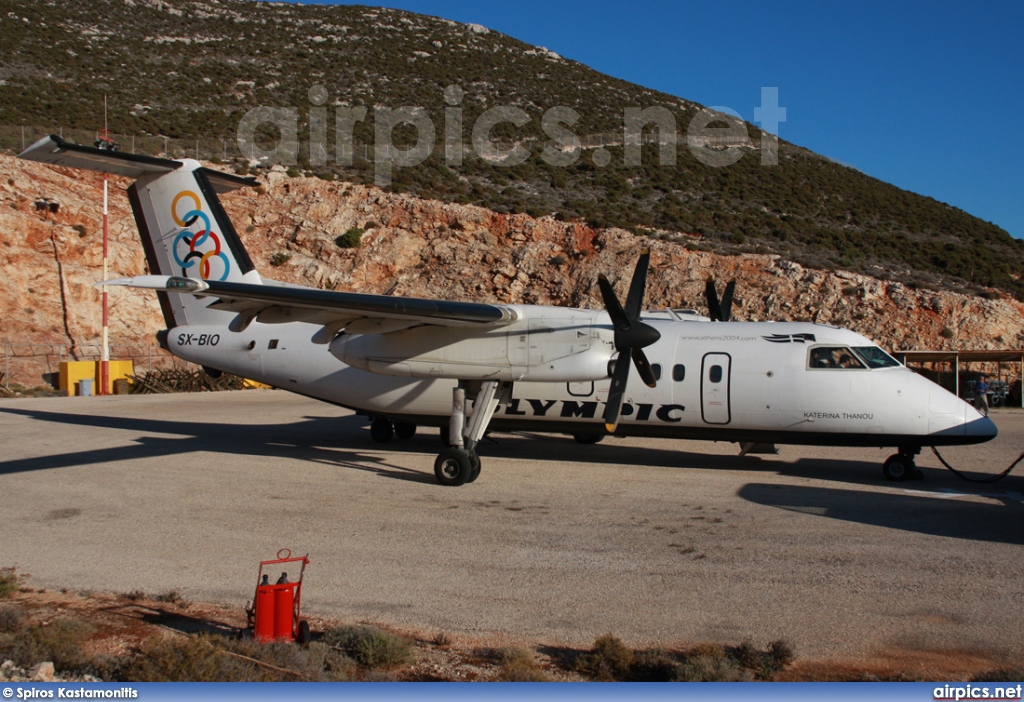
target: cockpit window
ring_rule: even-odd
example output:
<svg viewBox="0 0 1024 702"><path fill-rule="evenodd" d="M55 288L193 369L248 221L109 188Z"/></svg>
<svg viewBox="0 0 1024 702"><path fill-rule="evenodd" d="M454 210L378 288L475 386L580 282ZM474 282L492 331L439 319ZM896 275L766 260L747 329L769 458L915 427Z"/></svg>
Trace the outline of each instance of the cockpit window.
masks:
<svg viewBox="0 0 1024 702"><path fill-rule="evenodd" d="M866 347L855 347L853 350L867 365L870 369L893 367L897 367L901 364L893 358L879 347L871 346Z"/></svg>
<svg viewBox="0 0 1024 702"><path fill-rule="evenodd" d="M818 346L810 350L809 364L812 369L865 369L864 365L859 358L849 347L829 346Z"/></svg>

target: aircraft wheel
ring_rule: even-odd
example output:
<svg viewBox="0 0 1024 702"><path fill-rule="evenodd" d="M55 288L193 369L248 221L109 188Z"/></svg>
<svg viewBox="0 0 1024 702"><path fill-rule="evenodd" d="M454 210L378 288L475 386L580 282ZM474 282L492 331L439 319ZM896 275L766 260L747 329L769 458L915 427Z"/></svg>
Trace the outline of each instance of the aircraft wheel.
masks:
<svg viewBox="0 0 1024 702"><path fill-rule="evenodd" d="M411 439L415 434L417 430L417 425L412 423L404 422L396 422L394 425L395 434L401 439L406 440Z"/></svg>
<svg viewBox="0 0 1024 702"><path fill-rule="evenodd" d="M375 418L371 424L370 430L371 436L376 443L387 443L391 440L394 433L394 428L390 420L383 418Z"/></svg>
<svg viewBox="0 0 1024 702"><path fill-rule="evenodd" d="M596 444L602 441L605 435L597 432L578 432L573 434L573 436L576 442L583 445L591 445Z"/></svg>
<svg viewBox="0 0 1024 702"><path fill-rule="evenodd" d="M481 461L478 455L474 452L469 454L471 466L470 475L466 482L471 483L475 481L479 477L481 470Z"/></svg>
<svg viewBox="0 0 1024 702"><path fill-rule="evenodd" d="M440 453L435 461L435 475L439 483L444 486L460 486L469 481L472 471L472 462L469 455L463 448L450 447L445 449Z"/></svg>
<svg viewBox="0 0 1024 702"><path fill-rule="evenodd" d="M887 480L897 482L904 481L912 477L917 470L912 458L902 454L895 454L887 459L883 465L883 473Z"/></svg>

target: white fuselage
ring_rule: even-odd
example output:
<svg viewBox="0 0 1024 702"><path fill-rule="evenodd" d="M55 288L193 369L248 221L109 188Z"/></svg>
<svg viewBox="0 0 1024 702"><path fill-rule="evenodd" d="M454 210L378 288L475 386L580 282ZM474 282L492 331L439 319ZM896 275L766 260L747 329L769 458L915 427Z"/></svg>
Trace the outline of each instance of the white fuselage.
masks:
<svg viewBox="0 0 1024 702"><path fill-rule="evenodd" d="M870 368L815 367L812 349L878 348L861 335L840 328L808 323L691 321L667 311L644 314L643 321L660 331L661 339L645 350L660 380L650 389L631 371L617 434L804 444L900 446L976 443L994 437L994 427L966 402L901 365ZM473 378L474 368L490 369L503 358L502 380L513 381L511 400L499 408L490 424L491 428L571 433L603 430L602 419L610 383L606 369L612 331L606 312L534 307L523 320L479 338L471 331L441 329L416 338L412 329L393 346L405 354L390 361L383 335L342 335L328 348L311 340L319 327L306 323L253 324L238 334L223 327L177 327L168 334L168 348L181 358L375 416L439 426L448 423L456 379L428 377L433 362L442 373L455 363L462 378ZM343 361L346 342L359 351L359 367ZM544 380L547 371L572 380L556 382L519 381L521 377Z"/></svg>

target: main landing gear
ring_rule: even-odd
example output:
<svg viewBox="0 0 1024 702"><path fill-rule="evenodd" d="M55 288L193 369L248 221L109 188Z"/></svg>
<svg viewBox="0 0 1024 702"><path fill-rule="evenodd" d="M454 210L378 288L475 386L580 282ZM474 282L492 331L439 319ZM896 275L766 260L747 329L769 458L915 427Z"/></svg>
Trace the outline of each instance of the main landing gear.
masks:
<svg viewBox="0 0 1024 702"><path fill-rule="evenodd" d="M371 437L378 443L387 443L396 435L401 439L406 440L412 438L415 434L417 430L417 425L406 422L392 422L391 420L381 417L373 418L370 428Z"/></svg>
<svg viewBox="0 0 1024 702"><path fill-rule="evenodd" d="M921 447L900 447L899 452L889 457L882 466L883 473L887 480L898 482L909 480L918 480L923 479L923 474L913 460L921 452Z"/></svg>
<svg viewBox="0 0 1024 702"><path fill-rule="evenodd" d="M475 481L479 476L481 469L481 461L475 450L486 430L488 424L499 406L506 404L511 394L511 384L496 381L474 382L461 381L453 391L453 404L449 427L448 446L439 453L434 465L436 478L442 486L459 486Z"/></svg>

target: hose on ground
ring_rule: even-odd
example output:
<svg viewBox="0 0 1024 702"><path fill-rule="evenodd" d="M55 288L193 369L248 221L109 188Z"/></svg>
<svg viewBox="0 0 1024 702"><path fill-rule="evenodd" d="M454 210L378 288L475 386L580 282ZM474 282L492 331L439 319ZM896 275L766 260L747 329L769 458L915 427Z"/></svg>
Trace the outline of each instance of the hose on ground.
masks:
<svg viewBox="0 0 1024 702"><path fill-rule="evenodd" d="M934 445L931 449L940 462L950 471L960 478L968 482L977 483L993 483L1006 477L1024 458L1024 452L1002 472L996 475L983 478L972 478L954 469L941 455Z"/></svg>

